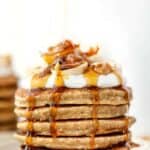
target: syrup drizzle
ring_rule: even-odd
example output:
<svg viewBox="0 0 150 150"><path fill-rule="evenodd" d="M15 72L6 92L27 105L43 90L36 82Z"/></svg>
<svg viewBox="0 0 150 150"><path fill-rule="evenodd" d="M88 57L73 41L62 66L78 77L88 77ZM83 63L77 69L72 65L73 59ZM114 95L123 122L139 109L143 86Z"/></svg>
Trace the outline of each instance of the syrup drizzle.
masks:
<svg viewBox="0 0 150 150"><path fill-rule="evenodd" d="M124 86L120 86L115 88L121 90L125 92L125 97L124 95L125 98L128 102L128 108L129 110L130 105L130 101L132 98L132 91L128 86L128 88ZM125 136L126 140L126 142L131 143L129 135L129 112L128 110L126 118L125 119L125 128L123 132L125 135L126 133L126 138ZM130 149L129 144L127 144L127 148Z"/></svg>
<svg viewBox="0 0 150 150"><path fill-rule="evenodd" d="M61 98L61 95L64 90L64 88L62 87L60 88L54 88L52 91L52 101L50 107L50 115L49 119L50 123L50 132L53 138L56 138L58 136L57 127L56 120L58 108Z"/></svg>
<svg viewBox="0 0 150 150"><path fill-rule="evenodd" d="M124 133L128 133L129 123L129 118L130 117L126 116L125 121L125 128Z"/></svg>
<svg viewBox="0 0 150 150"><path fill-rule="evenodd" d="M27 122L27 130L25 142L26 146L25 145L25 150L30 150L32 145L32 141L33 129L33 117L32 116L33 110L35 106L35 97L33 95L29 94L28 99L27 97L28 106L26 114Z"/></svg>
<svg viewBox="0 0 150 150"><path fill-rule="evenodd" d="M52 136L52 137L56 138L58 134L57 131L57 127L56 122L57 112L59 104L61 97L61 89L63 88L54 88L52 91L52 101L50 107L50 115L49 119L50 123L50 132Z"/></svg>
<svg viewBox="0 0 150 150"><path fill-rule="evenodd" d="M54 89L53 87L52 94L52 99L50 107L50 115L49 119L50 123L50 132L52 136L52 137L56 138L58 135L56 122L57 112L59 104L61 97L61 95L64 89L63 84L63 80L62 73L60 69L60 65L58 62L55 67L56 72L56 76L55 83L56 87Z"/></svg>
<svg viewBox="0 0 150 150"><path fill-rule="evenodd" d="M129 112L128 110L127 114L125 121L125 129L124 133L126 134L126 141L127 143L131 143L129 135ZM125 99L129 100L128 101L128 108L129 110L130 104L130 99L132 99L132 92L127 88L123 86L121 88L124 92L125 90L126 95L125 93ZM130 148L130 144L127 144L127 148L130 150L131 146Z"/></svg>
<svg viewBox="0 0 150 150"><path fill-rule="evenodd" d="M55 85L57 87L63 87L64 86L64 82L62 73L60 69L60 65L58 62L55 67L56 74Z"/></svg>
<svg viewBox="0 0 150 150"><path fill-rule="evenodd" d="M97 85L98 75L96 72L91 69L89 69L84 75L85 79L86 77L87 85L90 86L96 86Z"/></svg>
<svg viewBox="0 0 150 150"><path fill-rule="evenodd" d="M125 139L126 142L132 142L130 141L129 140L129 135L128 131L129 125L129 118L128 115L126 119L125 117L125 129L123 133L126 134ZM128 146L130 145L127 144L128 149L129 147Z"/></svg>
<svg viewBox="0 0 150 150"><path fill-rule="evenodd" d="M93 103L92 106L93 106L92 110L92 114L90 115L92 115L92 119L93 129L91 133L90 146L90 147L92 150L95 149L95 136L97 131L99 127L99 122L97 117L98 111L99 101L100 99L99 92L98 88L90 88L91 92L92 96L93 94L92 103Z"/></svg>

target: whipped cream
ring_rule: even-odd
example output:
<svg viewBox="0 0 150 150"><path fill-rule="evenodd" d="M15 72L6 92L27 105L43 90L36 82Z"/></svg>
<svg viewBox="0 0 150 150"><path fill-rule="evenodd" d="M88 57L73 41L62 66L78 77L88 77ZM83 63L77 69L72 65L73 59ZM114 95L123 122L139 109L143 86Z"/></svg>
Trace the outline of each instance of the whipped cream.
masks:
<svg viewBox="0 0 150 150"><path fill-rule="evenodd" d="M86 79L83 74L79 74L81 75L68 75L66 78L65 76L63 77L64 81L64 86L70 88L83 88L89 86ZM100 88L107 88L119 86L121 84L119 79L118 78L116 74L112 73L105 75L99 75L97 80L97 84L94 86L96 86ZM45 87L48 88L54 88L56 86L55 83L56 77L57 79L56 73L52 73L48 79L48 81L46 83Z"/></svg>
<svg viewBox="0 0 150 150"><path fill-rule="evenodd" d="M100 88L107 88L116 87L121 85L121 83L118 78L114 73L111 73L107 75L100 75L98 78L97 85L94 85ZM80 74L82 75L71 75L66 78L64 76L64 87L71 88L83 88L88 86L87 82L84 76L84 75ZM53 88L57 85L55 85L56 75L54 74L50 76L49 77L45 85L43 85L43 87L48 88ZM31 84L31 80L33 79L30 78L26 78L28 79L23 79L20 86L25 88L30 89L32 88Z"/></svg>
<svg viewBox="0 0 150 150"><path fill-rule="evenodd" d="M91 86L95 86L101 88L108 88L120 86L122 83L122 79L120 79L120 75L116 74L118 73L113 72L106 74L97 74L95 73L86 75L85 73L75 74L68 74L67 76L65 72L65 74L61 73L61 77L60 78L60 74L58 74L57 70L53 70L51 74L47 75L47 77L34 78L34 77L30 80L31 86L30 88L53 88L58 86L56 82L56 81L59 77L59 80L61 83L62 86L69 88L82 88ZM61 79L63 81L60 81Z"/></svg>
<svg viewBox="0 0 150 150"><path fill-rule="evenodd" d="M68 79L64 79L64 85L69 88L82 88L87 86L86 80L82 74L80 75L71 75L66 78Z"/></svg>
<svg viewBox="0 0 150 150"><path fill-rule="evenodd" d="M97 82L98 87L104 88L111 87L115 87L120 85L121 83L121 81L119 80L117 75L113 73L110 73L106 75L100 75L98 79L98 84Z"/></svg>

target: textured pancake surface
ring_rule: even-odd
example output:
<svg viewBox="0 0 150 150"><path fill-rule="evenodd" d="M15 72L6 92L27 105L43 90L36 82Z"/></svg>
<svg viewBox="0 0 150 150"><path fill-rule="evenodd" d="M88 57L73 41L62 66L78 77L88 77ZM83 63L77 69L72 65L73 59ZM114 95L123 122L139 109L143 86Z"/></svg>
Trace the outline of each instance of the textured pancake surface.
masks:
<svg viewBox="0 0 150 150"><path fill-rule="evenodd" d="M56 149L87 149L91 149L91 147L90 143L91 137L60 137L56 138L48 137L32 137L32 145L30 146L40 147L44 147ZM130 140L130 133L126 134L110 135L99 137L95 137L95 148L106 148L111 146L115 144L116 144ZM23 143L25 143L27 138L26 136L17 134L14 136Z"/></svg>
<svg viewBox="0 0 150 150"><path fill-rule="evenodd" d="M12 121L13 122L0 123L0 131L13 130L16 128L16 122Z"/></svg>
<svg viewBox="0 0 150 150"><path fill-rule="evenodd" d="M3 110L7 110L5 109L9 110L7 109L13 110L14 104L13 103L13 99L7 98L9 99L0 99L0 113L2 109Z"/></svg>
<svg viewBox="0 0 150 150"><path fill-rule="evenodd" d="M10 76L0 76L0 131L13 130L15 129L16 125L16 117L14 113L14 96L17 86L17 77L13 75L8 75Z"/></svg>
<svg viewBox="0 0 150 150"><path fill-rule="evenodd" d="M11 111L8 110L8 113L7 111L3 112L5 111L0 112L0 124L2 122L6 122L15 120L15 114Z"/></svg>
<svg viewBox="0 0 150 150"><path fill-rule="evenodd" d="M122 142L124 143L115 144L117 145L112 145L111 147L103 149L102 147L102 149L100 148L97 150L127 150L131 149L132 150L132 149L136 150L140 150L140 146L141 147L139 144L130 142L126 143ZM42 147L36 147L24 145L22 145L20 150L25 150L27 147L31 150L57 150L55 149L48 148ZM76 150L74 149L69 149L72 150ZM60 150L64 150L66 149L62 149ZM146 149L141 149L144 150Z"/></svg>
<svg viewBox="0 0 150 150"><path fill-rule="evenodd" d="M55 119L57 120L74 119L89 119L93 117L92 115L93 109L96 109L91 105L83 106L69 106L71 107L66 106L58 107L57 109L57 113ZM116 106L106 105L98 105L97 108L97 115L96 113L97 118L111 118L118 117L126 115L125 114L128 110L128 105L120 105ZM49 120L52 114L49 114L53 111L51 111L52 107L40 107L42 108L37 108L33 110L32 115L32 119L35 120L43 121L45 120ZM15 112L18 117L25 117L26 119L28 112L27 114L28 110L27 109L19 108L15 108Z"/></svg>
<svg viewBox="0 0 150 150"><path fill-rule="evenodd" d="M101 150L129 150L129 147L127 146L114 146L116 147L112 147L107 149L98 149ZM57 150L55 149L41 148L39 147L33 147L29 150ZM22 148L21 148L20 150L26 150ZM76 150L74 149L69 149L72 150ZM65 149L60 149L63 150Z"/></svg>
<svg viewBox="0 0 150 150"><path fill-rule="evenodd" d="M117 145L115 145L109 148L105 149L98 149L101 150L129 150L129 147L125 145L122 145L121 147L120 143L117 147ZM50 149L52 148L48 149L50 148L38 147L30 147L30 150L57 150L55 149ZM20 150L25 150L26 147L24 146L22 146ZM72 150L76 150L74 149L69 149ZM62 149L60 150L64 150L66 149Z"/></svg>
<svg viewBox="0 0 150 150"><path fill-rule="evenodd" d="M5 87L9 86L16 85L17 81L17 80L16 76L12 75L8 75L10 76L4 76L6 77L2 76L4 77L0 76L0 87Z"/></svg>
<svg viewBox="0 0 150 150"><path fill-rule="evenodd" d="M77 120L73 121L58 121L56 122L57 132L57 136L90 136L93 130L94 130L93 121L91 120ZM131 117L127 118L127 117L125 118L120 118L105 120L98 120L98 125L96 135L99 135L111 133L124 132L135 122L135 119ZM51 122L33 122L33 130L35 135L44 135L51 136L50 128L51 124ZM24 122L19 122L17 125L18 131L25 133L28 131L28 122L26 121L22 121Z"/></svg>
<svg viewBox="0 0 150 150"><path fill-rule="evenodd" d="M97 90L99 97L99 104L115 105L128 104L131 98L132 97L130 88L121 89L117 88L103 89L93 89L84 88L80 89L64 89L64 90L61 94L59 103L63 105L68 104L94 104L93 99L94 95L92 94ZM23 89L18 89L16 93L15 100L15 105L18 107L28 107L29 105L27 99L29 93L33 95L35 95L34 96L36 100L35 107L49 105L52 103L53 97L53 91L52 89L38 90L34 90L30 91Z"/></svg>
<svg viewBox="0 0 150 150"><path fill-rule="evenodd" d="M16 90L16 87L7 87L3 88L0 88L0 98L9 98L14 97L14 94ZM0 99L0 101L1 101L1 100Z"/></svg>

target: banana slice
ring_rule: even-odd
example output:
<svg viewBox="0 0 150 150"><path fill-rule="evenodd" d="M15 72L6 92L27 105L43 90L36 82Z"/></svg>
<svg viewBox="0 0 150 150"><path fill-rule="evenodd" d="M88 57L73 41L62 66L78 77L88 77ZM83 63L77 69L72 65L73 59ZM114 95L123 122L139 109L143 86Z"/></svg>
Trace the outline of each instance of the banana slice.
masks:
<svg viewBox="0 0 150 150"><path fill-rule="evenodd" d="M73 75L82 74L85 70L86 68L87 70L88 64L89 63L85 62L80 65L76 67L69 69L64 70L62 71L63 75L72 75L75 74Z"/></svg>

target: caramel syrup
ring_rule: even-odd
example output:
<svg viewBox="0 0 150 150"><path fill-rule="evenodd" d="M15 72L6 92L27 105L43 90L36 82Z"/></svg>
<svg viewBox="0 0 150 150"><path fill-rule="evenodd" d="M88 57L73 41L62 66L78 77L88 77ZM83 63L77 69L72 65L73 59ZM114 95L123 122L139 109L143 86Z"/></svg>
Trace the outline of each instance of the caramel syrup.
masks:
<svg viewBox="0 0 150 150"><path fill-rule="evenodd" d="M131 89L124 86L120 86L115 88L121 90L125 92L125 97L124 95L125 98L128 102L128 108L129 110L130 104L130 99L132 99L132 93ZM126 142L132 142L130 141L129 140L129 112L128 110L126 118L125 119L125 128L123 133L127 135L126 136L125 139L126 137Z"/></svg>
<svg viewBox="0 0 150 150"><path fill-rule="evenodd" d="M55 85L56 87L60 87L64 86L64 82L63 77L61 72L60 70L57 74L57 77L55 81Z"/></svg>
<svg viewBox="0 0 150 150"><path fill-rule="evenodd" d="M96 72L91 69L89 69L84 75L84 76L86 79L88 86L96 86L97 85L98 75Z"/></svg>
<svg viewBox="0 0 150 150"><path fill-rule="evenodd" d="M53 138L54 136L54 138L57 137L58 133L57 132L57 127L56 123L57 111L61 97L61 95L63 91L64 88L63 87L64 83L62 73L60 69L60 65L58 62L55 67L56 75L55 84L55 88L53 88L52 93L52 101L50 107L50 115L49 119L50 123L50 132Z"/></svg>
<svg viewBox="0 0 150 150"><path fill-rule="evenodd" d="M64 88L62 87L60 88L59 86L58 88L54 88L52 91L52 101L50 107L50 115L49 119L50 123L50 132L53 138L56 138L58 136L57 127L56 120L57 114L59 103L61 99L61 95L64 90Z"/></svg>
<svg viewBox="0 0 150 150"><path fill-rule="evenodd" d="M93 94L92 103L93 104L92 107L93 105L92 112L91 116L92 114L92 119L93 129L91 133L90 146L90 147L92 150L95 149L95 136L97 131L99 127L99 122L97 117L98 111L99 101L100 99L99 92L98 88L92 88L90 89L91 91L92 96Z"/></svg>
<svg viewBox="0 0 150 150"><path fill-rule="evenodd" d="M58 62L55 67L56 74L55 85L57 87L63 87L64 86L64 82L62 73L60 69L60 65Z"/></svg>
<svg viewBox="0 0 150 150"><path fill-rule="evenodd" d="M27 129L25 142L26 146L25 145L25 150L30 150L30 146L32 146L32 141L33 127L33 117L32 116L33 110L35 106L35 97L30 94L29 95L27 99L28 105L28 106L26 114L27 122Z"/></svg>
<svg viewBox="0 0 150 150"><path fill-rule="evenodd" d="M125 117L125 129L123 133L126 134L125 138L126 142L130 142L129 139L129 135L128 131L129 125L129 119L128 115L126 119Z"/></svg>
<svg viewBox="0 0 150 150"><path fill-rule="evenodd" d="M129 123L129 118L128 115L125 119L125 128L124 133L128 133Z"/></svg>

